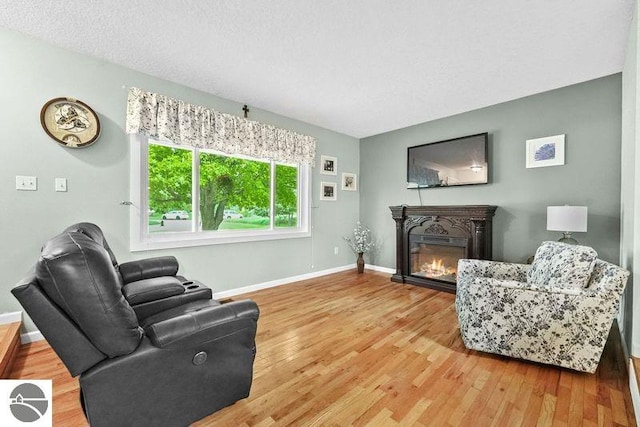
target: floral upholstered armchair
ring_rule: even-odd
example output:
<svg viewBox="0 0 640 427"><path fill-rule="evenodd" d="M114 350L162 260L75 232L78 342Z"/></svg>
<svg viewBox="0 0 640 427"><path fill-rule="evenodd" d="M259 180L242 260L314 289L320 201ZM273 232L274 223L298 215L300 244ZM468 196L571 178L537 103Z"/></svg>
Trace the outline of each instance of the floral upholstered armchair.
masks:
<svg viewBox="0 0 640 427"><path fill-rule="evenodd" d="M460 260L458 266L456 305L461 335L465 346L471 349L560 366L580 371L593 373L597 367L611 327L618 310L621 296L629 275L626 270L597 258L597 254L592 248L555 242L544 242L537 251L532 265L465 259Z"/></svg>

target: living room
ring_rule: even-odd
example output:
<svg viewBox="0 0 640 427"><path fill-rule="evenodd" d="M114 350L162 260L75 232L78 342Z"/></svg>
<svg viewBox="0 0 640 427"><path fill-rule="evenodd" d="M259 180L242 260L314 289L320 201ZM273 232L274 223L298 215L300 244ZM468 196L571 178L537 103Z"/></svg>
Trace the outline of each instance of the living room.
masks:
<svg viewBox="0 0 640 427"><path fill-rule="evenodd" d="M521 263L534 254L541 242L560 237L546 228L546 206L567 205L589 206L588 232L575 235L580 243L595 248L600 258L638 272L634 254L640 243L633 231L640 226L635 220L637 88L637 12L634 13L628 34L617 48L623 59L619 67L595 77L576 76L573 80L513 99L485 104L481 107L372 134L354 136L312 124L315 118L297 119L252 106L250 101L231 100L65 48L16 31L4 21L0 34L4 65L1 70L5 114L0 119L3 129L10 129L0 170L0 198L9 209L2 224L3 250L0 266L9 273L0 305L2 314L23 310L8 291L36 261L43 242L74 222L89 221L100 225L119 260L125 261L172 254L180 261L180 273L209 285L217 297L226 297L353 269L355 257L344 240L359 220L371 229L376 245L365 257L369 268L385 274L395 271L395 225L388 206L400 205L498 205L493 222L493 259ZM248 118L316 138L316 163L311 175L309 237L138 251L130 249L130 218L136 207L121 203L131 200L130 140L124 128L129 88L135 87L241 117L245 101L250 106ZM488 131L490 168L489 184L454 188L406 189L406 147L474 134ZM62 96L74 97L88 103L98 113L101 124L100 138L87 149L69 149L53 142L39 124L39 111L48 100ZM560 134L566 135L565 165L530 169L525 167L526 140ZM640 355L640 318L634 314L633 280L629 281L619 325L629 355ZM37 176L38 191L15 191L15 176ZM337 176L322 174L319 162L322 155L337 159ZM339 180L343 172L357 175L357 191L342 191ZM337 182L337 200L321 200L321 182ZM36 326L25 315L24 340L39 339ZM54 192L55 178L67 178L67 192ZM283 98L297 96L286 88L286 81L281 89ZM544 67L562 67L562 61ZM242 85L241 79L226 84ZM345 122L351 112L344 110Z"/></svg>

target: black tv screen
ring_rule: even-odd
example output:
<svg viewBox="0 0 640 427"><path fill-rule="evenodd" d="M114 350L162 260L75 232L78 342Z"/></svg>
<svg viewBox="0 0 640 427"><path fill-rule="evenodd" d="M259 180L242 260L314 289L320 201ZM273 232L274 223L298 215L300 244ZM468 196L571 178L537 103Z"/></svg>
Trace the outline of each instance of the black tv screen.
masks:
<svg viewBox="0 0 640 427"><path fill-rule="evenodd" d="M408 148L407 163L407 188L425 188L454 186L476 184L486 184L488 180L488 158L487 154L488 138L488 132L474 135L425 144Z"/></svg>

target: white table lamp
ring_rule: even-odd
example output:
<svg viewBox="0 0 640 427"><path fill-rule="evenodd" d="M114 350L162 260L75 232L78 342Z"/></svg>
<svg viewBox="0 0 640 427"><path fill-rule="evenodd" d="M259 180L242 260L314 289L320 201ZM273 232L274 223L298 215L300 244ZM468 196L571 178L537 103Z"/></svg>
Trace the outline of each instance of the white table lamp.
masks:
<svg viewBox="0 0 640 427"><path fill-rule="evenodd" d="M563 232L563 237L558 241L571 244L579 243L571 237L571 232L587 232L587 206L547 206L547 230L552 231L559 231Z"/></svg>

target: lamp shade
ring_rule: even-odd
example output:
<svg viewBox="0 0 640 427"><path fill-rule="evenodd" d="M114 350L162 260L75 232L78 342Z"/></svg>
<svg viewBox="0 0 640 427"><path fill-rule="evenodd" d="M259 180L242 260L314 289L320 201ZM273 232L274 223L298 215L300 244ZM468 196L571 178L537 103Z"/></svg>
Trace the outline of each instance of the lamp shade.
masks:
<svg viewBox="0 0 640 427"><path fill-rule="evenodd" d="M566 206L547 206L547 230L551 231L574 232L587 232L587 206Z"/></svg>

